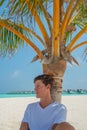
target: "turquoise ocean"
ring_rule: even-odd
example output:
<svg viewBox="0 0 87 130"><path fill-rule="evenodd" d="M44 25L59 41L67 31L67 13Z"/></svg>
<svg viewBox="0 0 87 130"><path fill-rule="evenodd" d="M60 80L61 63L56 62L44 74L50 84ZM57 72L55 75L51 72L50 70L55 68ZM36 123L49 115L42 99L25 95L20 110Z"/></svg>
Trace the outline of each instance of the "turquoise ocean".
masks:
<svg viewBox="0 0 87 130"><path fill-rule="evenodd" d="M24 97L35 97L35 94L12 94L14 93L10 94L6 94L2 93L1 95L0 93L0 98L11 98Z"/></svg>
<svg viewBox="0 0 87 130"><path fill-rule="evenodd" d="M28 97L35 97L35 94L30 93L32 94L29 93L28 95L28 93L26 94L15 94L11 93L13 94L9 93L11 94L6 93L8 94L3 93L1 95L0 93L0 98L12 98L25 97L25 98ZM61 95L66 96L76 96L87 95L87 93L64 93Z"/></svg>

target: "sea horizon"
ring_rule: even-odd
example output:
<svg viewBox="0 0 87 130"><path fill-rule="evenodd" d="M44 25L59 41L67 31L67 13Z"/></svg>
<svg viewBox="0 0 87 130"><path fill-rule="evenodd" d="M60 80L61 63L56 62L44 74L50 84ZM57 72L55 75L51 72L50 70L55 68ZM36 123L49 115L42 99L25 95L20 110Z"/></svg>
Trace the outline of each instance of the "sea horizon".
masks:
<svg viewBox="0 0 87 130"><path fill-rule="evenodd" d="M0 94L0 98L12 98L25 97L35 97L35 95L36 95L34 91L13 91L15 92L1 93ZM62 96L76 96L87 95L87 90L77 89L78 90L67 89L67 90L68 91L64 90L63 89Z"/></svg>

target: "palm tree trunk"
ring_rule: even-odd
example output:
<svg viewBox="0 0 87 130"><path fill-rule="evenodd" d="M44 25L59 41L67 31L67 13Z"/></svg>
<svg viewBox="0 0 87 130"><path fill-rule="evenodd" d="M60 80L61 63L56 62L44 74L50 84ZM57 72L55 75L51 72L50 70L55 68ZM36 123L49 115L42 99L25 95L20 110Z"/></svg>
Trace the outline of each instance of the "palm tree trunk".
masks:
<svg viewBox="0 0 87 130"><path fill-rule="evenodd" d="M51 90L51 95L53 100L56 101L60 102L61 104L62 92L62 77L57 76L55 77L54 75L54 80L55 80L54 84Z"/></svg>
<svg viewBox="0 0 87 130"><path fill-rule="evenodd" d="M61 99L62 95L61 97L62 93L62 84L63 78L62 80L65 71L66 69L66 61L63 59L53 59L53 61L49 64L43 64L43 73L44 73L48 74L53 75L55 82L51 90L51 95L54 101L62 102L61 101Z"/></svg>

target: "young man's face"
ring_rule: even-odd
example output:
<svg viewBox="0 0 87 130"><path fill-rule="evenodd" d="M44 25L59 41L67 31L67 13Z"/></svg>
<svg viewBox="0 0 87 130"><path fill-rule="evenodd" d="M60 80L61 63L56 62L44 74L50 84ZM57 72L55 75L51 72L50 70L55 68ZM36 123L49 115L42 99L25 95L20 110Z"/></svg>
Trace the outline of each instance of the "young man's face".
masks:
<svg viewBox="0 0 87 130"><path fill-rule="evenodd" d="M34 89L36 93L36 97L39 98L43 98L47 97L47 95L50 91L50 85L48 85L50 84L46 85L40 80L36 80L38 81L35 81L35 85Z"/></svg>

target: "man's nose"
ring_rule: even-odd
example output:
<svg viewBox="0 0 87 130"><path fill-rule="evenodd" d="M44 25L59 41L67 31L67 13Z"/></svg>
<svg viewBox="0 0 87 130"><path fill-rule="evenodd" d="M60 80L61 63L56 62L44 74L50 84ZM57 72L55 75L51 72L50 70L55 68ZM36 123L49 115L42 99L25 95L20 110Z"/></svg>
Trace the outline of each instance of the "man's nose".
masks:
<svg viewBox="0 0 87 130"><path fill-rule="evenodd" d="M37 91L37 87L35 85L34 90L35 91Z"/></svg>

